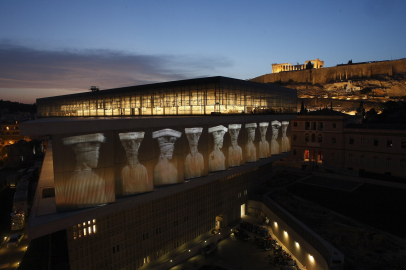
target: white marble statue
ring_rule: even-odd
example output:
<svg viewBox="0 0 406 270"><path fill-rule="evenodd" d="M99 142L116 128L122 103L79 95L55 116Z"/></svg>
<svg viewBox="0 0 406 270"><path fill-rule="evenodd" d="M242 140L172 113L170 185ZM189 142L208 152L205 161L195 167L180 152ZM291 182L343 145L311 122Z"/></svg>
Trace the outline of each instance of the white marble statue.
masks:
<svg viewBox="0 0 406 270"><path fill-rule="evenodd" d="M92 169L96 168L98 164L100 144L106 141L103 134L99 133L94 134L82 135L63 138L62 143L69 146L74 150L76 158L76 166L72 176L70 178L64 185L58 187L59 190L56 190L56 195L59 196L58 201L62 207L73 208L89 207L102 204L107 203L105 187L105 180L98 176Z"/></svg>
<svg viewBox="0 0 406 270"><path fill-rule="evenodd" d="M165 129L153 132L152 137L158 141L160 149L160 153L157 164L154 169L154 178L153 176L154 185L165 185L178 183L177 173L177 169L174 164L169 161L173 159L172 158L174 149L174 144L177 139L181 137L181 132L175 130L169 129Z"/></svg>
<svg viewBox="0 0 406 270"><path fill-rule="evenodd" d="M185 128L185 133L187 137L189 143L190 153L186 157L184 164L185 175L186 179L200 177L203 175L204 165L204 161L203 156L198 150L198 142L200 137L202 133L203 128L199 127L194 128Z"/></svg>
<svg viewBox="0 0 406 270"><path fill-rule="evenodd" d="M259 124L260 133L261 135L261 139L259 143L259 158L266 158L270 156L270 153L269 144L266 139L266 135L269 123L267 122L262 122L260 123Z"/></svg>
<svg viewBox="0 0 406 270"><path fill-rule="evenodd" d="M127 160L127 165L123 168L121 173L122 179L122 195L126 195L151 191L153 190L153 185L152 181L149 181L148 176L147 170L145 166L139 163L138 156L138 151L145 134L144 132L129 132L127 133L119 133L119 137L124 148L125 148Z"/></svg>
<svg viewBox="0 0 406 270"><path fill-rule="evenodd" d="M279 128L281 127L281 123L280 122L275 120L271 122L272 130L271 150L271 155L275 155L280 153L280 149L279 144L277 140L278 138Z"/></svg>
<svg viewBox="0 0 406 270"><path fill-rule="evenodd" d="M231 146L229 147L228 156L229 162L229 167L233 167L242 165L243 158L242 154L242 150L240 146L238 144L238 136L241 128L241 124L231 124L227 127L229 128L229 132L231 139Z"/></svg>
<svg viewBox="0 0 406 270"><path fill-rule="evenodd" d="M257 128L257 124L255 123L247 123L245 126L248 136L248 140L245 147L245 158L246 162L255 162L257 161L256 148L254 144L255 136L255 129Z"/></svg>
<svg viewBox="0 0 406 270"><path fill-rule="evenodd" d="M225 157L221 149L223 147L223 143L224 135L228 130L227 128L221 125L220 126L212 127L208 129L208 133L212 133L214 140L214 148L210 155L209 156L209 171L216 171L225 170Z"/></svg>
<svg viewBox="0 0 406 270"><path fill-rule="evenodd" d="M288 121L282 121L281 126L282 124L282 152L286 152L290 151L290 145L289 138L287 136L287 130L289 123Z"/></svg>

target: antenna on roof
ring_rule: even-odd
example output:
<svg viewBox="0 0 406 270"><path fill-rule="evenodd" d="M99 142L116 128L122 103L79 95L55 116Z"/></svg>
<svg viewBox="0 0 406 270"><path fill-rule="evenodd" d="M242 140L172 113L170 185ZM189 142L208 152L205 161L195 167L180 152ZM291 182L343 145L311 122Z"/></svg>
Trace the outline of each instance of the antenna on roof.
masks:
<svg viewBox="0 0 406 270"><path fill-rule="evenodd" d="M91 90L93 92L99 91L99 87L97 86L91 86L89 90Z"/></svg>

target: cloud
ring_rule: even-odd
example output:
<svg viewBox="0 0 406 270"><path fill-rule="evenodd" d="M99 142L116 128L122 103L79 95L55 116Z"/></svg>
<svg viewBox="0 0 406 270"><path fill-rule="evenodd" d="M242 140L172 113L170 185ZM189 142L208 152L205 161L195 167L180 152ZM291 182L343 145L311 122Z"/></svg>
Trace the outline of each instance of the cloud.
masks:
<svg viewBox="0 0 406 270"><path fill-rule="evenodd" d="M83 92L92 85L96 85L103 89L185 79L205 76L207 74L214 76L218 74L217 69L232 67L231 61L225 57L184 55L146 55L126 53L122 51L106 50L82 50L42 51L13 44L3 40L0 44L0 88L7 89L21 88L28 89L33 88L56 89L64 89L79 92Z"/></svg>

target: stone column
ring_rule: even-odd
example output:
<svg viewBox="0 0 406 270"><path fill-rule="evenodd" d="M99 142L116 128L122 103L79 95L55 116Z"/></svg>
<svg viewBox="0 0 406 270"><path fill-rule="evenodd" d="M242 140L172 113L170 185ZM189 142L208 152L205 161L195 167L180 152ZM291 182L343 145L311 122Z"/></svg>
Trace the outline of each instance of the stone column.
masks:
<svg viewBox="0 0 406 270"><path fill-rule="evenodd" d="M124 148L126 152L127 162L126 166L122 169L121 176L122 191L122 195L126 195L151 191L154 189L152 181L149 181L148 176L147 170L145 166L139 163L138 156L138 152L145 133L143 132L130 132L126 133L119 133L119 137Z"/></svg>
<svg viewBox="0 0 406 270"><path fill-rule="evenodd" d="M100 177L93 170L98 164L100 144L105 142L106 139L102 133L97 133L93 134L83 135L63 138L61 142L65 145L71 146L75 153L76 159L76 167L71 177L64 185L56 184L56 196L58 196L57 201L61 202L60 206L66 208L76 208L89 207L101 204L107 203L107 200L105 192L105 180Z"/></svg>
<svg viewBox="0 0 406 270"><path fill-rule="evenodd" d="M154 178L153 176L154 185L165 185L178 183L177 170L176 166L171 162L173 155L174 149L174 145L177 139L181 137L181 132L175 130L169 129L165 129L153 132L152 137L153 139L157 139L158 143L159 143L160 153L157 164L154 169Z"/></svg>
<svg viewBox="0 0 406 270"><path fill-rule="evenodd" d="M260 124L259 122L259 127L261 136L261 140L259 143L259 158L266 158L270 156L269 144L266 139L267 127L268 129L269 123L267 122L261 122Z"/></svg>
<svg viewBox="0 0 406 270"><path fill-rule="evenodd" d="M246 162L253 162L257 161L256 154L256 148L254 144L255 136L255 129L257 128L257 124L255 123L249 123L245 125L245 127L247 131L248 138L247 143L245 147L245 156Z"/></svg>
<svg viewBox="0 0 406 270"><path fill-rule="evenodd" d="M271 122L272 128L272 132L271 149L271 155L275 155L280 153L280 149L279 144L277 140L279 131L280 126L281 128L281 124L280 122L276 120Z"/></svg>
<svg viewBox="0 0 406 270"><path fill-rule="evenodd" d="M199 127L194 128L185 128L185 132L189 143L190 152L187 156L185 160L184 165L185 175L186 179L194 178L202 176L204 171L204 159L202 154L198 150L198 142L200 137L202 133L203 128Z"/></svg>
<svg viewBox="0 0 406 270"><path fill-rule="evenodd" d="M214 148L210 155L209 156L209 171L216 171L225 170L225 157L221 150L223 146L223 141L224 135L228 130L227 128L221 125L220 126L212 127L208 129L208 133L212 133L214 141Z"/></svg>
<svg viewBox="0 0 406 270"><path fill-rule="evenodd" d="M241 124L231 124L227 127L229 128L229 132L231 139L231 145L228 152L229 166L232 167L243 165L242 164L243 159L242 154L242 150L240 146L238 144L238 136L241 128Z"/></svg>
<svg viewBox="0 0 406 270"><path fill-rule="evenodd" d="M289 123L288 121L282 121L281 126L282 124L282 152L286 152L290 151L290 147L289 138L287 136L287 130Z"/></svg>

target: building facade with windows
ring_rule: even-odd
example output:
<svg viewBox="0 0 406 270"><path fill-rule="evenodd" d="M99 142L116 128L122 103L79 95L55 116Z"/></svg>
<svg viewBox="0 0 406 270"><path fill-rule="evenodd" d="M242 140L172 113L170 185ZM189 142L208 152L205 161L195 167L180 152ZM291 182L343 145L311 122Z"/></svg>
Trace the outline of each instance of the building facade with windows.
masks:
<svg viewBox="0 0 406 270"><path fill-rule="evenodd" d="M35 238L62 230L66 230L70 269L165 269L170 268L173 253L193 247L213 230L220 233L244 215L249 192L255 186L263 182L272 171L272 162L290 156L291 120L296 119L296 90L221 77L213 77L99 91L37 100L39 119L22 124L21 131L24 135L49 135L53 142L48 145L27 231L29 238Z"/></svg>
<svg viewBox="0 0 406 270"><path fill-rule="evenodd" d="M380 175L390 175L400 177L406 176L406 135L405 131L401 126L375 125L372 124L368 125L362 125L362 117L358 116L351 116L325 109L322 110L308 113L304 115L299 115L292 125L292 154L290 158L299 166L316 169L341 170L351 170L363 175L375 174Z"/></svg>

